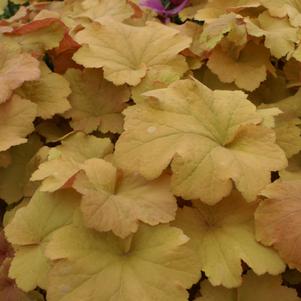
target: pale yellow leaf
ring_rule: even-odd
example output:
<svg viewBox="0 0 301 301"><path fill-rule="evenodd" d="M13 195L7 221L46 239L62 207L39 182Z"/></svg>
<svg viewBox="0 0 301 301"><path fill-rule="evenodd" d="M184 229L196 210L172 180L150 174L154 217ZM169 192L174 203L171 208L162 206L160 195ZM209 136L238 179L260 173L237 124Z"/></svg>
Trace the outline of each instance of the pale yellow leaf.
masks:
<svg viewBox="0 0 301 301"><path fill-rule="evenodd" d="M263 301L267 301L271 300L276 301L296 301L300 300L297 295L296 291L294 289L282 286L282 278L279 276L273 276L267 275L257 276L250 271L248 274L243 277L243 282L242 286L236 289L232 289L230 290L223 287L213 287L207 280L201 283L201 289L202 297L196 299L195 301Z"/></svg>
<svg viewBox="0 0 301 301"><path fill-rule="evenodd" d="M255 238L254 219L253 215L257 206L256 202L249 204L245 202L237 191L233 191L232 194L213 207L203 204L198 200L193 201L194 208L186 207L179 209L176 220L173 224L183 229L184 233L190 237L188 244L189 247L197 251L199 260L202 268L211 283L215 286L222 285L228 288L237 287L242 284L242 280L241 275L243 271L241 261L244 261L256 274L261 275L265 273L278 274L284 271L285 265L278 255L273 249L265 247L258 243Z"/></svg>
<svg viewBox="0 0 301 301"><path fill-rule="evenodd" d="M117 141L115 155L117 164L124 170L132 172L138 172L148 179L156 179L171 162L172 172L172 189L175 194L186 199L200 198L205 202L213 204L231 192L233 180L236 186L248 201L254 200L259 191L270 182L270 172L286 167L287 161L284 152L275 143L275 134L272 130L258 125L263 120L254 105L249 101L244 93L240 91L225 91L219 90L213 91L195 80L184 80L175 82L167 88L150 91L145 94L149 99L128 108L124 111L125 117L125 130Z"/></svg>
<svg viewBox="0 0 301 301"><path fill-rule="evenodd" d="M292 25L297 27L301 25L301 2L298 0L260 0L261 4L266 7L271 15L276 17L283 18L286 16L289 16L290 21Z"/></svg>
<svg viewBox="0 0 301 301"><path fill-rule="evenodd" d="M112 19L107 19L103 25L95 24L87 26L84 30L80 31L75 37L76 41L83 46L77 51L73 57L76 62L90 68L98 68L103 67L104 73L104 77L116 85L127 84L134 86L140 83L150 67L161 65L168 65L169 62L176 58L179 52L190 46L191 39L186 36L180 35L179 31L163 25L153 22L146 23L146 26L135 27L117 22Z"/></svg>
<svg viewBox="0 0 301 301"><path fill-rule="evenodd" d="M205 21L209 23L210 22L229 11L238 12L247 8L255 8L261 5L259 0L211 0L209 1L201 1L202 4L200 8L193 17L197 20Z"/></svg>
<svg viewBox="0 0 301 301"><path fill-rule="evenodd" d="M80 132L79 132L66 136L62 141L62 144L54 148L50 149L47 161L42 163L36 171L32 174L31 179L33 181L42 181L42 184L40 188L41 191L48 191L52 192L61 188L82 168L82 164L88 159L93 158L102 158L112 151L112 145L109 139L98 138L93 136L86 135Z"/></svg>
<svg viewBox="0 0 301 301"><path fill-rule="evenodd" d="M292 52L295 48L295 43L297 43L299 39L298 33L298 29L293 27L286 18L281 19L277 18L271 17L268 12L264 12L259 15L255 22L247 22L247 29L249 34L258 37L265 36L265 46L270 49L272 55L279 59L284 56Z"/></svg>
<svg viewBox="0 0 301 301"><path fill-rule="evenodd" d="M301 151L301 130L300 128L301 122L300 118L298 118L293 114L286 113L279 115L276 119L276 127L275 125L276 140L277 144L285 151L287 158L289 158Z"/></svg>
<svg viewBox="0 0 301 301"><path fill-rule="evenodd" d="M48 280L48 273L52 264L45 256L45 249L54 231L65 225L72 223L74 213L79 204L79 193L69 190L52 193L54 194L40 192L36 192L28 205L19 209L9 224L5 228L5 233L9 242L13 244L16 252L10 268L9 275L11 278L15 279L18 286L25 291L29 291L33 289L37 286L46 289Z"/></svg>
<svg viewBox="0 0 301 301"><path fill-rule="evenodd" d="M28 143L13 147L10 152L12 162L8 167L4 168L0 168L0 198L6 201L6 203L11 204L20 200L25 194L24 190L27 183L29 182L30 174L27 173L27 166L30 160L35 154L42 145L42 144L37 136L33 136L29 138Z"/></svg>
<svg viewBox="0 0 301 301"><path fill-rule="evenodd" d="M26 136L31 133L34 129L33 122L36 116L37 110L37 106L33 103L16 95L13 96L13 97L4 103L0 104L0 113L1 117L0 122L0 152L8 149L12 146L21 144L27 142Z"/></svg>
<svg viewBox="0 0 301 301"><path fill-rule="evenodd" d="M152 301L186 301L188 297L187 289L200 278L199 264L194 252L185 246L188 239L180 229L162 225L152 227L144 225L140 227L138 232L126 240L122 240L111 234L98 233L78 225L71 225L63 228L55 234L47 249L47 255L54 260L58 260L50 274L48 292L48 301L72 301L76 300L87 301L95 301L99 300L106 301L135 301L139 300Z"/></svg>
<svg viewBox="0 0 301 301"><path fill-rule="evenodd" d="M50 71L46 64L41 64L41 78L38 80L25 83L17 92L20 96L28 99L37 104L37 110L38 116L43 118L48 119L52 117L56 114L61 114L68 110L71 107L66 97L71 93L68 82L60 75Z"/></svg>
<svg viewBox="0 0 301 301"><path fill-rule="evenodd" d="M182 60L178 57L179 59L172 61L170 65L163 66L163 65L150 68L146 75L140 83L136 86L131 88L132 98L136 103L144 101L148 98L142 94L155 89L164 88L173 82L180 79L182 74L187 70L187 64Z"/></svg>
<svg viewBox="0 0 301 301"><path fill-rule="evenodd" d="M72 118L71 125L74 130L80 130L89 133L98 129L104 133L109 132L118 133L122 132L123 126L123 117L121 113L126 106L126 102L130 99L130 90L125 86L114 86L112 83L105 80L101 71L94 69L87 69L82 72L80 70L70 69L66 72L65 77L70 83L72 92L69 98L71 105L71 109L66 113L66 117Z"/></svg>
<svg viewBox="0 0 301 301"><path fill-rule="evenodd" d="M68 1L67 4L73 4L73 14L71 14L73 18L84 18L82 17L88 18L92 21L98 22L102 22L103 18L108 16L113 18L118 21L123 21L129 18L134 13L129 3L125 0L83 0L85 1L78 0L73 1Z"/></svg>
<svg viewBox="0 0 301 301"><path fill-rule="evenodd" d="M268 50L264 47L251 42L249 42L243 50L236 56L231 55L226 49L224 50L220 47L215 48L209 58L207 65L210 70L217 75L222 82L229 83L233 82L240 88L248 91L252 91L259 87L261 82L265 80L267 76L267 72L270 67L270 59L269 61L270 54Z"/></svg>
<svg viewBox="0 0 301 301"><path fill-rule="evenodd" d="M9 0L0 0L0 14L3 14L4 13L4 9L6 8L8 1Z"/></svg>

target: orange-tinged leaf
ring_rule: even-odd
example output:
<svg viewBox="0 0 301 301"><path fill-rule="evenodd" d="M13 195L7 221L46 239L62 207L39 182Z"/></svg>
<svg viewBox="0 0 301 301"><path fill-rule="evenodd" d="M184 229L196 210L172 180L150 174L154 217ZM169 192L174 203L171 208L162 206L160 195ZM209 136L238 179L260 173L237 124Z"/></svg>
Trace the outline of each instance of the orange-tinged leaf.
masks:
<svg viewBox="0 0 301 301"><path fill-rule="evenodd" d="M39 62L29 54L24 53L20 53L12 54L5 46L1 45L0 48L0 104L6 101L12 94L14 90L22 85L25 81L29 81L36 80L40 77Z"/></svg>
<svg viewBox="0 0 301 301"><path fill-rule="evenodd" d="M256 236L259 241L268 246L273 246L288 265L292 268L296 268L301 271L301 256L300 256L301 240L301 180L283 181L279 180L269 185L261 194L268 198L261 202L255 214L256 226Z"/></svg>
<svg viewBox="0 0 301 301"><path fill-rule="evenodd" d="M45 50L49 50L59 46L60 42L63 38L66 30L66 26L58 19L54 18L45 18L47 19L36 20L26 24L22 25L11 32L7 33L7 37L8 36L16 41L20 45L23 50L33 52L36 56L42 55Z"/></svg>
<svg viewBox="0 0 301 301"><path fill-rule="evenodd" d="M81 66L75 63L72 59L72 57L76 51L80 48L80 45L74 41L72 37L67 33L65 33L64 37L61 41L58 47L53 49L48 52L51 58L52 62L54 66L54 71L58 73L62 74L66 72L68 68L81 68Z"/></svg>
<svg viewBox="0 0 301 301"><path fill-rule="evenodd" d="M124 238L138 230L140 221L150 225L154 226L160 223L167 223L174 219L177 206L176 200L170 190L170 176L164 175L153 181L148 181L138 175L123 174L118 179L118 170L110 163L100 159L89 159L83 168L85 174L78 174L74 184L74 188L83 195L81 206L85 223L89 227L102 232L112 230L115 235Z"/></svg>
<svg viewBox="0 0 301 301"><path fill-rule="evenodd" d="M15 30L8 35L17 35L17 36L21 35L25 35L45 28L50 26L54 23L61 23L62 27L63 25L59 19L53 18L47 18L45 19L39 20L28 23L20 26L14 29Z"/></svg>

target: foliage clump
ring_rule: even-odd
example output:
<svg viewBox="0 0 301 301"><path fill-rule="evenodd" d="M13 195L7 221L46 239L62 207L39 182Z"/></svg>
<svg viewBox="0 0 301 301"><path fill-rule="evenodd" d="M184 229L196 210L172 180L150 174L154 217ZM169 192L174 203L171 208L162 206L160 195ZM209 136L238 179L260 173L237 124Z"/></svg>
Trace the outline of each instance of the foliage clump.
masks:
<svg viewBox="0 0 301 301"><path fill-rule="evenodd" d="M83 0L46 1L0 0L0 300L11 301L216 301L253 300L298 301L301 288L301 5L297 0Z"/></svg>

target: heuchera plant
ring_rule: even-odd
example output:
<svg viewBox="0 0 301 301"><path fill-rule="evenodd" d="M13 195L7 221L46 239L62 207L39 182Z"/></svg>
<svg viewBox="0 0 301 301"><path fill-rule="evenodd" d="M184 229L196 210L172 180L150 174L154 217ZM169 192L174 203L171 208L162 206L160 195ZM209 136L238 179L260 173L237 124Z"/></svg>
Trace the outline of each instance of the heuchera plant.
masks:
<svg viewBox="0 0 301 301"><path fill-rule="evenodd" d="M47 1L0 0L0 301L301 301L301 77L301 5L299 1L279 0L142 0L81 0Z"/></svg>

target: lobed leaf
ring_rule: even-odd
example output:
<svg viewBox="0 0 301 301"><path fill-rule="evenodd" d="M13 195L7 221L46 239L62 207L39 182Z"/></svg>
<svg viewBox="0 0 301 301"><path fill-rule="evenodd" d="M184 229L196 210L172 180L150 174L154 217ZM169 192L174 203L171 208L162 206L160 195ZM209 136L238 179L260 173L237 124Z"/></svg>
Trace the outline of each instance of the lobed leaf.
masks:
<svg viewBox="0 0 301 301"><path fill-rule="evenodd" d="M247 201L253 201L258 193L270 182L270 171L277 170L285 167L287 163L284 153L275 143L275 135L272 130L256 125L261 122L262 118L252 103L248 101L245 94L239 91L212 91L197 81L191 80L175 81L167 88L147 92L147 96L152 97L147 101L125 109L125 131L117 141L115 154L117 165L127 171L138 172L148 179L156 179L170 163L173 172L171 185L174 193L186 199L200 198L204 203L215 204L231 192L233 179L238 190L242 192Z"/></svg>

